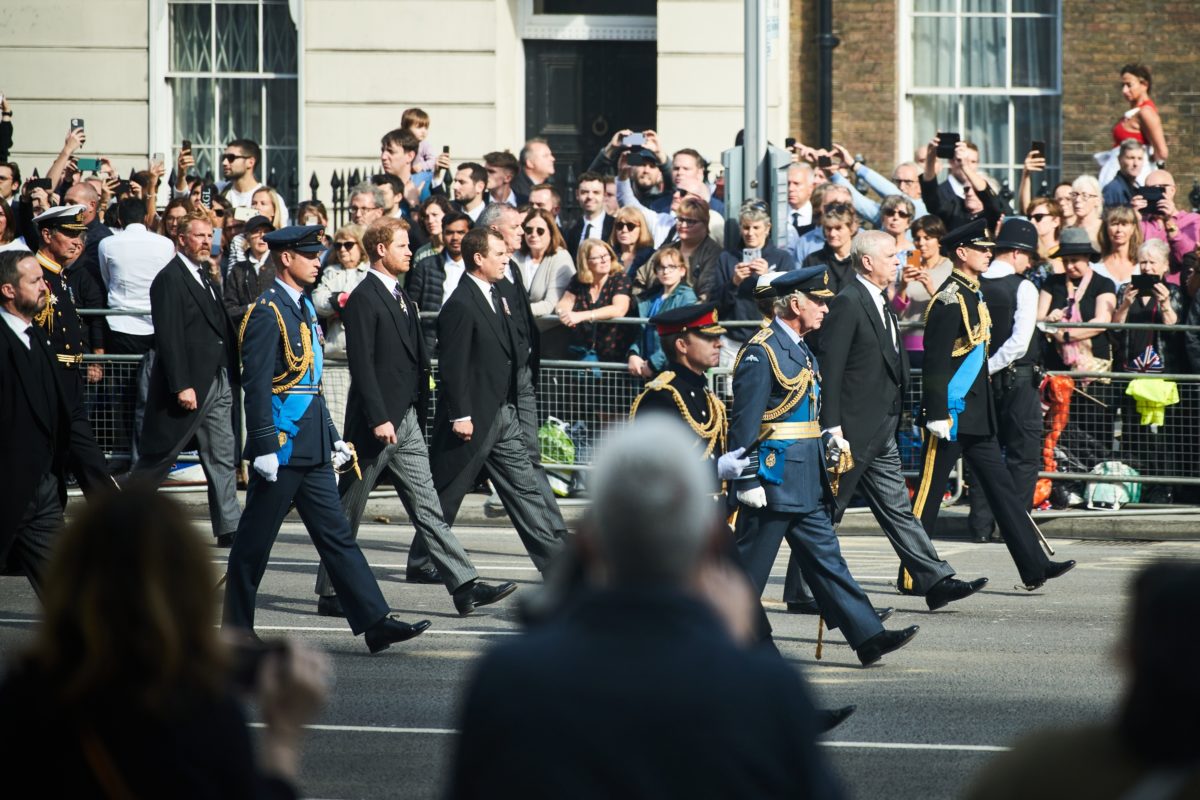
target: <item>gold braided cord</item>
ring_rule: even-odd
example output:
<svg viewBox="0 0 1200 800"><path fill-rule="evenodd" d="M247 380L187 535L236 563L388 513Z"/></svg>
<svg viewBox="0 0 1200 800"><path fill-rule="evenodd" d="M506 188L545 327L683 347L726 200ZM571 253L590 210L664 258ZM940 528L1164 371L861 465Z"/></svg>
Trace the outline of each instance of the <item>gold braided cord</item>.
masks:
<svg viewBox="0 0 1200 800"><path fill-rule="evenodd" d="M670 382L674 378L674 373L664 373L647 385L647 389L636 398L630 410L630 420L634 419L642 399L651 391L665 391L669 393L676 405L683 420L706 445L702 458L709 458L717 447L724 453L727 434L727 413L724 403L717 398L713 392L706 390L705 395L709 419L707 423L699 423L692 417L681 394Z"/></svg>
<svg viewBox="0 0 1200 800"><path fill-rule="evenodd" d="M980 286L978 282L960 270L956 269L952 269L952 275L956 276L970 289L974 292L979 292Z"/></svg>
<svg viewBox="0 0 1200 800"><path fill-rule="evenodd" d="M783 373L773 350L765 344L773 333L771 329L765 328L757 333L741 348L734 362L735 371L749 345L760 345L767 356L767 360L775 379L788 393L781 404L775 408L766 411L763 417L764 423L778 419L791 411L798 405L809 388L813 378L813 370L804 367L795 377L788 377Z"/></svg>
<svg viewBox="0 0 1200 800"><path fill-rule="evenodd" d="M45 328L48 334L53 332L53 317L57 300L51 288L49 279L47 280L45 294L46 301L43 309L33 317L33 321L37 326ZM61 275L62 267L40 250L35 256L35 260L45 269L56 275Z"/></svg>
<svg viewBox="0 0 1200 800"><path fill-rule="evenodd" d="M277 306L272 302L260 301L259 305L266 305L274 312L279 330L282 344L285 363L285 372L272 378L272 394L284 393L299 383L312 367L314 357L311 339L311 331L307 325L301 325L300 336L302 352L298 357L292 349L284 320ZM244 335L251 314L256 307L252 305L246 312L239 329L239 353L243 345ZM290 374L295 376L289 381Z"/></svg>

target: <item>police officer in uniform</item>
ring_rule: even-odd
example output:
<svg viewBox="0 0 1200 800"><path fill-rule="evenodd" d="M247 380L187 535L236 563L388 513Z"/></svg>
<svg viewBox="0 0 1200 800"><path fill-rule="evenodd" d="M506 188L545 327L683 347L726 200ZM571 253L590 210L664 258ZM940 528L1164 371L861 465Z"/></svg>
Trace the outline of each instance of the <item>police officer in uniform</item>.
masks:
<svg viewBox="0 0 1200 800"><path fill-rule="evenodd" d="M248 309L239 332L247 435L244 457L254 463L245 506L229 558L223 624L252 634L256 593L267 566L272 544L293 501L329 573L353 632L364 636L372 654L422 633L430 624L426 619L411 625L390 616L388 606L341 510L334 469L349 465L354 456L333 425L322 390L323 347L314 307L305 292L317 280L322 226L288 226L267 235L278 278Z"/></svg>
<svg viewBox="0 0 1200 800"><path fill-rule="evenodd" d="M1040 372L1036 334L1038 291L1027 275L1037 257L1038 235L1033 223L1016 217L1005 221L995 243L993 260L978 285L990 313L992 324L987 367L997 411L997 437L1018 498L1027 510L1032 504L1041 454L1042 415L1039 393ZM970 511L968 526L975 542L987 542L995 533L995 519L982 490L970 492Z"/></svg>
<svg viewBox="0 0 1200 800"><path fill-rule="evenodd" d="M1017 494L1002 458L996 435L997 423L986 361L991 322L988 306L983 300L978 281L990 264L993 243L987 236L985 220L977 220L947 233L941 244L943 253L954 261L954 269L925 311L923 398L918 423L926 428L920 481L913 499L913 512L932 536L951 468L961 453L986 495L1025 587L1031 591L1075 567L1075 561L1051 562L1041 550L1033 523Z"/></svg>
<svg viewBox="0 0 1200 800"><path fill-rule="evenodd" d="M830 292L826 267L805 268L781 273L770 283L776 293L773 321L752 337L740 351L734 365L733 392L736 399L731 416L729 445L749 451L750 464L733 484L739 505L735 534L742 557L759 596L765 588L782 540L786 539L831 628L840 628L864 666L909 642L918 631L917 625L898 631L886 631L865 593L850 574L831 523L832 490L825 460L834 455L823 441L819 421L820 385L819 365L802 337L821 326Z"/></svg>

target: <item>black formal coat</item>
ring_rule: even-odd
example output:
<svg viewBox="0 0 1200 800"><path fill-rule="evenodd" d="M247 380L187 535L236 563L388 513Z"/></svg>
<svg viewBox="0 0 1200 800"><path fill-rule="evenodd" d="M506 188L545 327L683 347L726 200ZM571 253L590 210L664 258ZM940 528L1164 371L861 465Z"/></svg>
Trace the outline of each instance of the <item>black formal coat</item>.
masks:
<svg viewBox="0 0 1200 800"><path fill-rule="evenodd" d="M957 345L962 344L967 331L963 323L964 314L973 329L978 327L981 301L977 293L977 285L958 272L952 272L931 301L926 318L924 338L923 387L922 409L917 423L923 425L929 421L949 419L948 402L948 385L967 354L953 355ZM996 433L996 416L987 367L985 342L985 360L965 396L965 408L958 414L957 433L987 436Z"/></svg>
<svg viewBox="0 0 1200 800"><path fill-rule="evenodd" d="M565 243L572 259L576 258L580 242L586 222L581 218L571 226L564 234ZM605 213L602 224L602 232L601 237L603 241L609 242L615 223L615 218L611 215Z"/></svg>
<svg viewBox="0 0 1200 800"><path fill-rule="evenodd" d="M867 288L854 277L831 302L822 326L818 356L822 374L821 424L824 429L841 426L853 453L866 452L888 414L899 415L909 378L909 362L902 343L897 354Z"/></svg>
<svg viewBox="0 0 1200 800"><path fill-rule="evenodd" d="M98 277L98 267L89 267L84 261L83 254L63 270L62 276L77 309L102 309L107 307L107 296L102 279ZM104 349L107 325L105 317L97 315L79 316L83 328L85 344L90 352Z"/></svg>
<svg viewBox="0 0 1200 800"><path fill-rule="evenodd" d="M145 416L140 446L143 453L150 455L165 453L177 446L204 402L212 382L220 369L227 368L231 383L237 380L236 334L221 303L190 274L190 268L177 255L155 277L150 290L152 318L155 330L155 358L150 378ZM177 393L191 387L196 393L197 410L187 412L177 401Z"/></svg>
<svg viewBox="0 0 1200 800"><path fill-rule="evenodd" d="M439 312L443 299L443 287L446 276L445 265L445 252L428 255L414 263L408 275L406 283L406 292L421 312ZM430 356L437 352L437 320L430 318L422 321L421 325L426 351Z"/></svg>
<svg viewBox="0 0 1200 800"><path fill-rule="evenodd" d="M0 320L0 419L4 420L5 434L0 440L0 486L4 486L4 502L0 504L0 565L5 560L23 516L43 476L50 472L59 479L60 498L65 504L65 472L69 456L84 493L113 485L105 468L104 456L95 440L84 409L66 393L57 377L53 351L42 333L34 335L28 351L7 324Z"/></svg>
<svg viewBox="0 0 1200 800"><path fill-rule="evenodd" d="M470 463L505 402L515 401L518 370L529 362L529 355L517 342L519 310L515 286L502 280L501 294L508 300L508 328L514 335L509 337L503 321L468 274L463 279L442 308L438 318L439 366L440 381L431 448L432 475L437 490L444 488ZM474 432L470 441L463 441L451 430L452 420L471 417Z"/></svg>
<svg viewBox="0 0 1200 800"><path fill-rule="evenodd" d="M387 421L398 427L410 407L415 404L418 421L423 431L428 412L431 369L417 317L417 308L401 288L405 311L377 277L368 274L351 293L343 313L351 381L348 397L343 435L346 440L354 443L359 456L374 459L384 447L372 432L375 427Z"/></svg>
<svg viewBox="0 0 1200 800"><path fill-rule="evenodd" d="M232 325L237 329L250 305L274 282L276 271L270 263L265 264L261 270L257 270L254 264L248 260L243 260L232 266L225 278L222 290L223 304Z"/></svg>
<svg viewBox="0 0 1200 800"><path fill-rule="evenodd" d="M671 589L624 589L586 593L559 620L491 650L479 665L466 696L448 798L478 798L500 785L509 797L626 798L840 798L842 794L816 744L813 708L800 674L778 657L734 644L707 605Z"/></svg>

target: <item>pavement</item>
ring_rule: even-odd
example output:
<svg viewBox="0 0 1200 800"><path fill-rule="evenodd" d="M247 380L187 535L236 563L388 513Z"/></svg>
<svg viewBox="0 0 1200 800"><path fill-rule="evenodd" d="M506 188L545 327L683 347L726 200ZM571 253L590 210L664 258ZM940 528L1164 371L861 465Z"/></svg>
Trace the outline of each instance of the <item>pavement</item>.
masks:
<svg viewBox="0 0 1200 800"><path fill-rule="evenodd" d="M856 703L859 712L824 739L825 750L852 797L923 800L958 797L978 768L1022 733L1047 725L1070 725L1102 718L1115 707L1120 686L1115 657L1129 582L1140 566L1159 558L1200 558L1200 541L1090 541L1051 537L1060 558L1077 558L1080 567L1032 594L1014 588L1017 575L1004 546L938 539L939 552L966 578L988 575L992 582L981 594L930 614L921 599L895 593L896 556L882 537L846 536L841 544L850 569L878 605L898 608L888 627L922 626L914 643L864 670L838 632L826 633L824 659L814 659L816 618L785 613L780 600L787 553L782 551L765 598L782 655L807 678L822 707ZM477 657L489 646L519 633L513 602L539 580L511 527L462 523L456 529L485 580L515 580L521 588L513 598L460 619L443 587L406 584L403 570L413 531L407 524L370 522L386 506L371 507L359 539L391 606L406 620L430 619L434 625L423 636L372 657L341 620L316 616L312 588L318 561L302 525L289 520L278 538L259 598L257 622L261 636L295 636L330 653L336 674L328 706L307 734L301 783L304 796L322 798L439 798L456 741L457 709ZM8 657L28 641L39 607L26 580L5 576L0 579L0 652ZM1142 539L1158 539L1158 522L1142 520ZM213 548L214 563L223 564L228 551Z"/></svg>

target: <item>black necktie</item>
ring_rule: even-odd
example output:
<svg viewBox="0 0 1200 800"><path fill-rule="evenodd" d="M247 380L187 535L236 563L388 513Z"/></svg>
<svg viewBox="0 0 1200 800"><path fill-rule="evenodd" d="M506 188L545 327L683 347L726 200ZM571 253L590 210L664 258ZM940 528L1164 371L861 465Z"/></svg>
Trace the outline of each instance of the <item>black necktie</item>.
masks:
<svg viewBox="0 0 1200 800"><path fill-rule="evenodd" d="M32 352L34 338L37 334L37 329L35 325L31 325L24 330L27 337L29 348Z"/></svg>
<svg viewBox="0 0 1200 800"><path fill-rule="evenodd" d="M898 350L898 327L894 312L890 305L887 295L887 291L883 290L881 293L885 322L885 329L892 344L894 349Z"/></svg>
<svg viewBox="0 0 1200 800"><path fill-rule="evenodd" d="M217 295L205 268L202 266L197 268L201 284L209 295L215 300L217 299Z"/></svg>
<svg viewBox="0 0 1200 800"><path fill-rule="evenodd" d="M502 299L497 284L491 284L490 291L494 311L500 316L503 326L507 327L507 320L504 312Z"/></svg>
<svg viewBox="0 0 1200 800"><path fill-rule="evenodd" d="M793 226L797 233L801 232L800 231L801 224L799 220L799 212L793 212L792 217L792 222Z"/></svg>
<svg viewBox="0 0 1200 800"><path fill-rule="evenodd" d="M583 234L581 239L581 243L589 238L592 226L591 226L590 222L586 222L584 227Z"/></svg>

